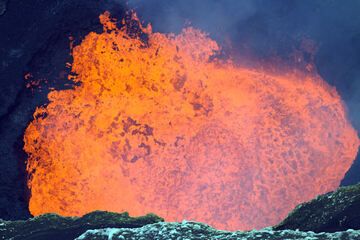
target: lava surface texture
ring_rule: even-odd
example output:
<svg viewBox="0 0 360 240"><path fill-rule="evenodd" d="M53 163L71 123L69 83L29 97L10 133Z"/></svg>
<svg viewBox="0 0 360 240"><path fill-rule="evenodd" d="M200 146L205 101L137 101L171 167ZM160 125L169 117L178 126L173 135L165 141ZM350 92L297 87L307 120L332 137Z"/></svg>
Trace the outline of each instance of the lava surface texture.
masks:
<svg viewBox="0 0 360 240"><path fill-rule="evenodd" d="M120 212L127 211L132 215L142 215L152 211L168 221L193 220L205 222L217 228L229 230L259 228L277 223L297 204L336 188L356 157L359 144L357 133L349 123L343 103L336 91L315 74L304 74L291 70L281 73L270 73L264 70L240 67L230 61L217 58L220 47L204 33L193 28L185 28L180 35L152 33L151 27L139 27L140 35L131 34L126 27L119 28L107 12L99 17L104 26L103 33L90 32L81 43L73 48L72 74L69 79L77 84L73 89L51 91L48 96L50 103L37 109L25 133L25 150L28 154L27 170L30 176L28 183L31 193L29 207L32 214L36 215L48 212L55 212L64 215L80 215L96 209ZM138 21L134 15L132 21Z"/></svg>

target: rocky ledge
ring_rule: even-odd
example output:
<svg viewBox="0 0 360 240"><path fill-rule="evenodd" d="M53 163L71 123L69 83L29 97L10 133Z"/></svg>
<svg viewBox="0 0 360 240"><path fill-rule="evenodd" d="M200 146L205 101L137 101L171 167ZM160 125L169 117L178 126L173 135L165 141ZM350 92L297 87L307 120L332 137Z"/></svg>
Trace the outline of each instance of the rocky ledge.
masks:
<svg viewBox="0 0 360 240"><path fill-rule="evenodd" d="M27 240L61 240L74 239L89 229L114 228L125 228L129 229L134 228L138 228L148 224L152 224L163 220L163 219L153 214L149 214L145 216L137 217L130 217L128 213L115 213L100 211L96 211L91 213L87 214L82 217L63 217L56 214L46 214L23 221L4 221L0 219L0 239Z"/></svg>
<svg viewBox="0 0 360 240"><path fill-rule="evenodd" d="M175 239L179 240L186 239L202 239L206 240L213 239L234 240L238 239L245 240L290 240L294 239L309 240L351 240L360 239L360 231L348 230L343 232L329 233L323 233L305 232L290 230L273 231L272 228L267 228L260 230L247 231L245 232L240 231L232 232L217 230L201 223L184 221L181 223L173 222L175 223L164 222L147 225L140 228L133 229L129 228L110 228L94 230L89 230L77 238L75 240L138 240L142 239L161 240Z"/></svg>
<svg viewBox="0 0 360 240"><path fill-rule="evenodd" d="M64 217L54 214L47 214L24 221L6 221L0 220L0 239L23 239L28 240L32 239L41 240L45 239L60 240L74 239L81 240L97 240L144 239L152 239L156 240L169 239L226 239L263 240L270 239L277 240L290 239L325 240L329 239L356 240L360 239L360 184L352 186L340 188L336 191L322 195L309 202L301 204L292 211L287 218L277 225L259 230L233 232L217 230L203 223L184 221L180 223L176 222L163 222L163 219L153 214L134 218L125 213L121 214L97 211L80 217Z"/></svg>
<svg viewBox="0 0 360 240"><path fill-rule="evenodd" d="M340 188L336 191L321 195L309 202L298 205L288 216L288 217L275 227L274 229L279 230L290 229L295 230L321 232L330 232L343 231L349 229L355 229L360 230L360 184Z"/></svg>

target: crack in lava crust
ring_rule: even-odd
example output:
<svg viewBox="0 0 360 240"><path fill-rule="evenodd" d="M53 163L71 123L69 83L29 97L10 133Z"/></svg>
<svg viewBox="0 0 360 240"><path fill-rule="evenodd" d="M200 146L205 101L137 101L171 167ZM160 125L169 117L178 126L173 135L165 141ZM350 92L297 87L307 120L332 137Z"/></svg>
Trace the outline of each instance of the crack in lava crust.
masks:
<svg viewBox="0 0 360 240"><path fill-rule="evenodd" d="M107 12L99 17L104 26L104 32L100 34L91 32L73 51L74 62L71 70L78 75L70 77L71 81L81 83L73 89L53 91L47 95L51 103L37 109L25 133L25 150L28 154L27 170L30 177L28 182L31 192L29 207L34 216L51 211L64 215L80 215L96 209L121 212L127 211L134 216L152 212L164 217L168 221L187 219L205 222L218 228L229 230L259 228L277 223L296 205L317 195L335 189L355 158L359 144L358 136L347 119L343 104L338 94L319 77L287 73L277 75L236 66L230 62L222 62L213 56L219 49L218 45L199 30L187 28L179 35L152 33L150 27L141 29L149 37L146 45L138 38L132 38L127 35L126 28L118 29Z"/></svg>

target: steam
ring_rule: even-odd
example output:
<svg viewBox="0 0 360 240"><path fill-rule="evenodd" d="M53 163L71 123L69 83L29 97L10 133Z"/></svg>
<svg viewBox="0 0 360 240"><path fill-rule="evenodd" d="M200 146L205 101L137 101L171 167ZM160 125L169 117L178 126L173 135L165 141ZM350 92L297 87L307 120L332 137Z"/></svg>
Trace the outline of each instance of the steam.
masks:
<svg viewBox="0 0 360 240"><path fill-rule="evenodd" d="M150 1L135 0L128 3L129 7L134 9L153 22L156 31L171 32L179 32L189 21L196 27L211 33L222 32L232 32L238 22L244 21L252 16L256 13L256 7L255 2L249 1L238 1L234 0L220 1L210 0L212 1L164 1L160 0Z"/></svg>
<svg viewBox="0 0 360 240"><path fill-rule="evenodd" d="M111 4L121 4L130 9L135 9L141 19L153 23L154 31L161 32L170 32L179 33L183 27L189 24L208 33L223 46L230 42L232 47L233 54L239 58L244 58L251 54L256 56L260 59L276 56L288 58L304 38L312 39L319 47L315 57L316 65L320 74L327 82L336 87L349 109L350 118L356 129L360 130L360 115L358 111L360 104L360 86L359 82L360 74L358 70L360 66L359 55L360 38L357 30L360 23L360 16L358 12L360 8L360 1L347 1L346 3L339 1L291 1L283 0L277 1L255 0L227 0L223 1L209 0L177 0L173 1L161 0L148 1L144 0L130 0L125 5L124 1L114 0Z"/></svg>

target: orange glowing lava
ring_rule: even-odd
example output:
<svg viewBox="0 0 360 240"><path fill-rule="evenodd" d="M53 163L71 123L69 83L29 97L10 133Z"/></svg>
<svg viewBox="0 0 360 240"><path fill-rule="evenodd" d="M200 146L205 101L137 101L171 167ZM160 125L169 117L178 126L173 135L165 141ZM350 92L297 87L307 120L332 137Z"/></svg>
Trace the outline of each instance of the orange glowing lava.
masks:
<svg viewBox="0 0 360 240"><path fill-rule="evenodd" d="M90 32L81 44L73 48L73 58L72 71L77 74L69 79L80 84L73 89L53 91L48 94L50 104L37 109L25 133L25 150L28 154L27 170L30 176L28 183L31 193L29 207L32 214L36 215L48 212L54 212L64 215L80 215L96 209L120 212L127 211L132 215L140 215L152 212L164 217L167 221L192 220L201 221L221 229L229 230L258 228L278 223L297 204L336 188L355 158L359 144L358 135L348 121L342 100L333 88L329 87L319 76L292 73L270 74L265 71L239 67L229 61L221 61L214 56L219 49L218 44L201 31L191 28L185 28L180 35L152 33L150 27L140 29L149 37L145 44L139 37L130 37L125 26L119 30L107 12L99 17L104 26L104 32L100 34Z"/></svg>

